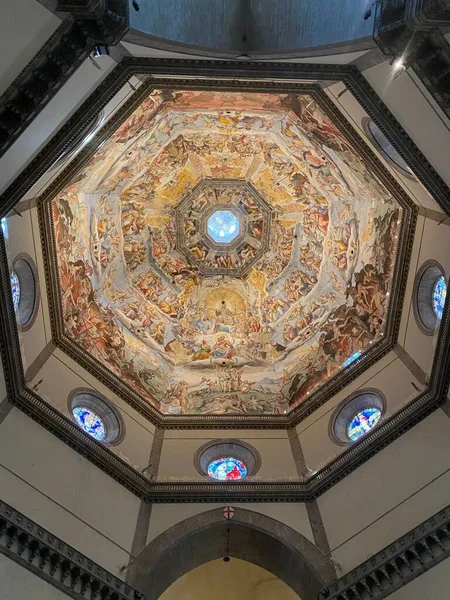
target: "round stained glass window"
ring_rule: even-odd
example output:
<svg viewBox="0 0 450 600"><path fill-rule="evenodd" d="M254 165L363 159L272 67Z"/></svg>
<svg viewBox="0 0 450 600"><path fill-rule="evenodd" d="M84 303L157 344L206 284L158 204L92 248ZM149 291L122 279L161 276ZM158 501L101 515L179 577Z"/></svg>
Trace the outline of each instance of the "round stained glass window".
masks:
<svg viewBox="0 0 450 600"><path fill-rule="evenodd" d="M242 479L247 475L247 469L244 463L234 458L228 457L230 458L219 458L211 462L208 466L208 476L214 479L224 481L230 481Z"/></svg>
<svg viewBox="0 0 450 600"><path fill-rule="evenodd" d="M230 243L239 233L239 221L236 215L229 210L220 210L214 212L209 218L207 222L207 227L208 233L215 242L222 243Z"/></svg>
<svg viewBox="0 0 450 600"><path fill-rule="evenodd" d="M437 280L434 286L432 298L432 302L433 310L437 318L440 319L442 318L445 303L446 293L446 285L444 276L440 276Z"/></svg>
<svg viewBox="0 0 450 600"><path fill-rule="evenodd" d="M349 439L353 441L357 440L368 432L377 424L381 417L381 413L380 409L373 407L364 409L357 413L350 421L347 427L347 434Z"/></svg>
<svg viewBox="0 0 450 600"><path fill-rule="evenodd" d="M89 409L84 407L75 407L72 412L78 425L87 433L99 441L104 440L106 433L104 424L102 420L99 416Z"/></svg>
<svg viewBox="0 0 450 600"><path fill-rule="evenodd" d="M14 308L17 311L19 305L20 299L20 284L19 279L14 270L10 274L10 279L12 295Z"/></svg>
<svg viewBox="0 0 450 600"><path fill-rule="evenodd" d="M373 121L369 120L367 126L368 131L373 141L381 152L389 161L395 165L402 171L412 177L413 173L408 165L385 135Z"/></svg>

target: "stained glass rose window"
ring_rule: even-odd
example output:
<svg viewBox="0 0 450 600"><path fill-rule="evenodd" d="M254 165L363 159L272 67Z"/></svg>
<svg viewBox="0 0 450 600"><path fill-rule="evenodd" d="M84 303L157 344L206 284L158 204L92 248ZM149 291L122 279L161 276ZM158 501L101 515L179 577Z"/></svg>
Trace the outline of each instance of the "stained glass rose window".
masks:
<svg viewBox="0 0 450 600"><path fill-rule="evenodd" d="M226 458L219 458L211 462L208 466L208 474L211 478L223 481L230 481L242 479L247 475L247 468L243 462L231 457Z"/></svg>

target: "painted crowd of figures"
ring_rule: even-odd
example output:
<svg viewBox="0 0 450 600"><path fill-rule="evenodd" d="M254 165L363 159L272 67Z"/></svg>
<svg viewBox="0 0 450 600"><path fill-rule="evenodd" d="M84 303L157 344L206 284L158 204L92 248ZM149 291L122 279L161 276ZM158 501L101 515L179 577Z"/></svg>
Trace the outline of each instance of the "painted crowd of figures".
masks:
<svg viewBox="0 0 450 600"><path fill-rule="evenodd" d="M384 334L401 211L394 199L371 174L364 161L310 96L165 91L152 93L98 151L53 202L54 229L66 334L158 409L171 414L286 413L341 369L345 360L355 352L363 352ZM251 197L242 197L242 209L248 216L249 247L243 245L239 257L224 253L211 258L231 275L206 276L199 273L198 264L210 259L197 234L202 213L210 205L200 196L181 217L176 208L198 182L207 179L238 179L250 182L271 208L271 227ZM267 248L243 278L233 276L230 270L254 257L263 234L268 240ZM177 231L182 231L193 260L177 248Z"/></svg>

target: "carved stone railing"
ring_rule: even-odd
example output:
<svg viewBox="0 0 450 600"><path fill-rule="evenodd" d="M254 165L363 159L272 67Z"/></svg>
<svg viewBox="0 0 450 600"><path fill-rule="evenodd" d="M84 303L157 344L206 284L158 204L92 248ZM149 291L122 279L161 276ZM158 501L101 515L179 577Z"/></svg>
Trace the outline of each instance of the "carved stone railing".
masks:
<svg viewBox="0 0 450 600"><path fill-rule="evenodd" d="M143 599L143 595L121 580L117 578L95 563L5 503L0 500L0 552L57 588L75 600L134 600Z"/></svg>
<svg viewBox="0 0 450 600"><path fill-rule="evenodd" d="M387 597L395 591L450 556L450 505L432 517L376 554L340 579L330 587L321 591L319 595L319 600L381 600ZM442 590L442 598L446 597L447 590Z"/></svg>

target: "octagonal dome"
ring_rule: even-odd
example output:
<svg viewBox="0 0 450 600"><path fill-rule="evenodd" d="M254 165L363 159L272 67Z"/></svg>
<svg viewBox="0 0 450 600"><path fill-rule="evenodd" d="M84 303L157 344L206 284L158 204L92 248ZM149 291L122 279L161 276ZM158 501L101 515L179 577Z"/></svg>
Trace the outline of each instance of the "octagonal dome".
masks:
<svg viewBox="0 0 450 600"><path fill-rule="evenodd" d="M60 301L65 336L157 410L169 415L285 415L300 406L308 397L363 360L385 336L403 209L387 188L372 173L366 159L310 95L170 90L154 90L77 172L52 201L54 241L59 273ZM216 217L226 214L235 230L223 228L225 244L216 239Z"/></svg>
<svg viewBox="0 0 450 600"><path fill-rule="evenodd" d="M239 277L244 277L267 250L270 238L271 208L249 182L237 180L204 180L193 189L175 210L175 216L177 232L177 248L203 276L225 275Z"/></svg>

